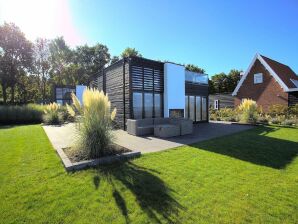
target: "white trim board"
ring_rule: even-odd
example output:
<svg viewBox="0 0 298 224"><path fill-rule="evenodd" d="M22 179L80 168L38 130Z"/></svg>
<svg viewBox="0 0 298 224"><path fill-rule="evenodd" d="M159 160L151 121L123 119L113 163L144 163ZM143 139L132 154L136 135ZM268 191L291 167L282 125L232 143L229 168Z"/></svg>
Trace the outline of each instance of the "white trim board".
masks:
<svg viewBox="0 0 298 224"><path fill-rule="evenodd" d="M232 96L236 96L239 90L247 76L251 69L254 64L255 64L256 60L259 60L261 63L265 68L275 79L284 90L286 92L295 91L297 91L292 89L294 88L290 88L290 90L286 85L280 78L267 63L262 57L261 55L257 53L253 59L251 63L246 71L240 80L232 94ZM295 87L294 89L296 89Z"/></svg>

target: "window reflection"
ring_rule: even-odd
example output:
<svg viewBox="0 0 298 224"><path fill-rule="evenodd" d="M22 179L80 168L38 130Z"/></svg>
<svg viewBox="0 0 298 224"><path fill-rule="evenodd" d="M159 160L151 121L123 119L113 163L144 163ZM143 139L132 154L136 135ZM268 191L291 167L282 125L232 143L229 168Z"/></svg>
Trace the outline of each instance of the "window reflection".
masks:
<svg viewBox="0 0 298 224"><path fill-rule="evenodd" d="M145 114L145 118L149 118L153 117L153 94L151 93L145 93L144 96L144 104Z"/></svg>
<svg viewBox="0 0 298 224"><path fill-rule="evenodd" d="M133 95L133 115L135 119L143 118L142 117L142 105L143 107L142 93L136 92L134 92Z"/></svg>

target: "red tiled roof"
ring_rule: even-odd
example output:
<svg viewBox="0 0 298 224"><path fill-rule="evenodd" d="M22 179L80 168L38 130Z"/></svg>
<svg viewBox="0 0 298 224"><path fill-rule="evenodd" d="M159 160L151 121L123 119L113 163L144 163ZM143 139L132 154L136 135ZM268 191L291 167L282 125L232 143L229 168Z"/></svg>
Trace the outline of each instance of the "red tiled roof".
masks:
<svg viewBox="0 0 298 224"><path fill-rule="evenodd" d="M298 80L298 77L292 69L288 66L284 64L278 62L262 55L261 56L265 61L271 68L280 78L285 84L289 88L297 88L291 80L291 79L296 80Z"/></svg>

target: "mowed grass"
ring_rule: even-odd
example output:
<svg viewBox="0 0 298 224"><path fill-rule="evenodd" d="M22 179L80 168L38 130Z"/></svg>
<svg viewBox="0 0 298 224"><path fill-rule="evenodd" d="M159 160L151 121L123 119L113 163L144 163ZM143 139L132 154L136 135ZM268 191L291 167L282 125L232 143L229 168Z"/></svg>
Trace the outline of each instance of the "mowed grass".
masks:
<svg viewBox="0 0 298 224"><path fill-rule="evenodd" d="M292 128L268 127L260 127L247 131L225 137L173 149L158 153L147 154L130 162L108 166L72 173L66 173L59 159L48 140L41 126L36 125L1 127L0 132L0 223L184 223L298 223L298 161L297 157L298 149L298 129Z"/></svg>

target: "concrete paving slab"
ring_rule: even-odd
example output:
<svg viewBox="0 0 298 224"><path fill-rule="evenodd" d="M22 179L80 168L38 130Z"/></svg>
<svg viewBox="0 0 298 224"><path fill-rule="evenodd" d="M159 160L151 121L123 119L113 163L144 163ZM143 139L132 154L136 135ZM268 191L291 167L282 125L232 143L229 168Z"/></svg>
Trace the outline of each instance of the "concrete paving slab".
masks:
<svg viewBox="0 0 298 224"><path fill-rule="evenodd" d="M180 146L187 144L190 144L222 136L231 134L250 129L254 127L249 125L242 125L227 123L211 122L209 123L202 123L194 125L193 134L189 135L174 137L165 139L161 139L153 136L145 136L139 137L128 134L126 131L121 130L117 130L113 131L115 136L115 143L129 149L133 151L139 151L142 153L156 152ZM56 150L62 148L68 147L74 145L78 137L74 122L65 125L57 126L43 126L43 127L51 142L53 146Z"/></svg>

